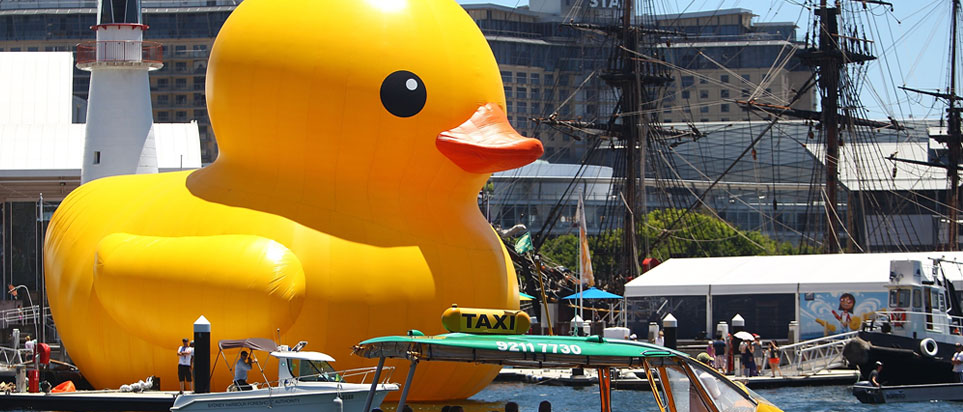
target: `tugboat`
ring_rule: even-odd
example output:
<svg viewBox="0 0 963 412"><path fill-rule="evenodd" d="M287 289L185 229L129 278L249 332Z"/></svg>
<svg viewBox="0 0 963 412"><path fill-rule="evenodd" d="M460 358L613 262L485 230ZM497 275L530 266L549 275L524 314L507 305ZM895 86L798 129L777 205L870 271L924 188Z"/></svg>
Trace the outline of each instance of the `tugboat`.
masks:
<svg viewBox="0 0 963 412"><path fill-rule="evenodd" d="M861 380L866 380L878 361L884 364L879 379L887 386L958 383L958 378L952 371L951 361L957 341L963 343L963 314L958 296L952 283L942 273L940 263L952 263L939 259L933 259L932 270L924 270L923 262L905 260L891 261L888 288L888 304L886 310L877 312L876 317L864 322L860 331L845 347L843 355L851 365L857 365L861 373Z"/></svg>

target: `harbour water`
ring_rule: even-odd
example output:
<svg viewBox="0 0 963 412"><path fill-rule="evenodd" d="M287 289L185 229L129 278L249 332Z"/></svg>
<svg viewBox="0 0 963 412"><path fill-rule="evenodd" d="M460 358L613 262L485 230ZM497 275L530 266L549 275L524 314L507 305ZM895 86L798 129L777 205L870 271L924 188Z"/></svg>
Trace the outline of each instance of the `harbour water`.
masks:
<svg viewBox="0 0 963 412"><path fill-rule="evenodd" d="M521 412L536 412L540 402L547 400L552 403L554 412L597 412L599 408L598 388L593 387L579 388L513 383L500 383L496 382L466 401L448 403L464 407L465 412L483 412L504 411L505 402L513 401L517 403ZM818 387L799 387L759 390L755 391L787 412L861 411L886 412L963 411L963 402L931 402L873 405L861 404L851 393L850 386L822 386ZM649 391L625 390L615 390L612 395L613 411L631 412L638 411L659 411L652 395ZM416 403L411 405L414 412L439 412L443 404ZM387 412L395 412L395 404L385 403L382 408Z"/></svg>

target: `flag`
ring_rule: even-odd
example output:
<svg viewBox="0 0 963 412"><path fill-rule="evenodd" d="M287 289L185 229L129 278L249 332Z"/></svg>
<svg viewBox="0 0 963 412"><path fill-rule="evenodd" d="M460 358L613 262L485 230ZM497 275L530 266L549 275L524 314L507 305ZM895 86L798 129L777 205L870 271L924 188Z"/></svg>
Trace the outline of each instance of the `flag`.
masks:
<svg viewBox="0 0 963 412"><path fill-rule="evenodd" d="M591 287L595 285L587 236L587 229L583 199L580 192L578 203L576 220L578 220L579 240L579 270L580 282L586 284Z"/></svg>
<svg viewBox="0 0 963 412"><path fill-rule="evenodd" d="M530 233L526 232L515 244L514 249L518 254L524 254L533 249L533 245L531 239Z"/></svg>

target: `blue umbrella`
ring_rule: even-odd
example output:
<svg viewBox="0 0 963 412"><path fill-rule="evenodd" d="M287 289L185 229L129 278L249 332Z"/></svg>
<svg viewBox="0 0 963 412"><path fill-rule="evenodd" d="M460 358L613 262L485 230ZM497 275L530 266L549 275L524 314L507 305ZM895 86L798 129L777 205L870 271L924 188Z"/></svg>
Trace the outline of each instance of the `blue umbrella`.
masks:
<svg viewBox="0 0 963 412"><path fill-rule="evenodd" d="M594 287L583 291L581 297L584 299L622 299L622 296L610 293ZM579 292L562 298L570 300L579 298Z"/></svg>

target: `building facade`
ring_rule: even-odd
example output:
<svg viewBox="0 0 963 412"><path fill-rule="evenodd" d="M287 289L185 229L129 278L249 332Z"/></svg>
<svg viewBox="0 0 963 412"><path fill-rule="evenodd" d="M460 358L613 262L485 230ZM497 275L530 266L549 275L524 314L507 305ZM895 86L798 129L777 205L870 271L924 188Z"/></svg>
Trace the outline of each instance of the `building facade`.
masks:
<svg viewBox="0 0 963 412"><path fill-rule="evenodd" d="M217 145L207 112L205 94L205 79L208 56L215 37L229 14L240 1L224 0L182 1L160 0L144 0L143 5L143 22L150 27L144 34L145 40L163 43L163 68L149 74L154 122L159 123L185 123L196 121L200 130L202 159L207 164L217 156ZM95 33L91 28L96 22L97 0L20 0L0 2L0 51L75 51L78 43L95 40ZM86 100L89 87L90 72L74 69L73 96Z"/></svg>

